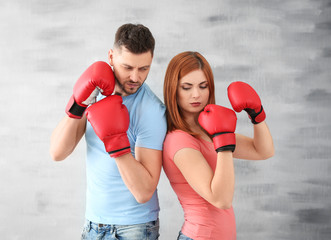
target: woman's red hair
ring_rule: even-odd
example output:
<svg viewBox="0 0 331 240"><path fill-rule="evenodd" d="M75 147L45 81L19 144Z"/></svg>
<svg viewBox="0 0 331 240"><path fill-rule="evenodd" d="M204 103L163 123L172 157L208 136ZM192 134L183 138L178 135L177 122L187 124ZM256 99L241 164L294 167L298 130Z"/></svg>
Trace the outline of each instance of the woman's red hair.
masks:
<svg viewBox="0 0 331 240"><path fill-rule="evenodd" d="M206 59L199 53L195 52L187 51L179 54L172 58L167 68L164 81L164 100L166 107L167 126L169 132L178 129L186 132L194 136L198 135L190 130L189 126L183 118L177 102L177 89L179 84L179 80L186 75L191 72L195 70L202 70L204 73L208 82L209 94L208 104L215 104L214 83L214 79L212 71L210 66Z"/></svg>

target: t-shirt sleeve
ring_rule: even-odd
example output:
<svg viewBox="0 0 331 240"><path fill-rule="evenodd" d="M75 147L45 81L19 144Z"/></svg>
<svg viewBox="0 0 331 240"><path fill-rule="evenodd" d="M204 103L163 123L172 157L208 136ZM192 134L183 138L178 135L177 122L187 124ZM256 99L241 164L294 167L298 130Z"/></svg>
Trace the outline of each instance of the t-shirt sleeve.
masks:
<svg viewBox="0 0 331 240"><path fill-rule="evenodd" d="M177 130L167 134L166 139L164 143L164 151L165 155L171 159L173 159L176 152L182 149L187 148L191 148L200 151L200 146L197 139L189 134L185 132L178 130Z"/></svg>
<svg viewBox="0 0 331 240"><path fill-rule="evenodd" d="M149 107L145 109L141 117L139 118L138 131L136 142L136 147L141 147L153 149L158 150L163 150L163 143L167 130L167 126L165 114L165 106L161 104L154 104Z"/></svg>

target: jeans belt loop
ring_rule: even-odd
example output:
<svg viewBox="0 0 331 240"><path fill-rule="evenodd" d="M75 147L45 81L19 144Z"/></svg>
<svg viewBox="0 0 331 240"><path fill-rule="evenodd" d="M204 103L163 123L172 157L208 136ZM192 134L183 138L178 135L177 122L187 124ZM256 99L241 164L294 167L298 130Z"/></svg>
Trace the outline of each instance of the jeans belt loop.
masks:
<svg viewBox="0 0 331 240"><path fill-rule="evenodd" d="M92 227L91 225L92 223L92 222L88 220L88 222L87 226L88 228L87 230L89 233Z"/></svg>

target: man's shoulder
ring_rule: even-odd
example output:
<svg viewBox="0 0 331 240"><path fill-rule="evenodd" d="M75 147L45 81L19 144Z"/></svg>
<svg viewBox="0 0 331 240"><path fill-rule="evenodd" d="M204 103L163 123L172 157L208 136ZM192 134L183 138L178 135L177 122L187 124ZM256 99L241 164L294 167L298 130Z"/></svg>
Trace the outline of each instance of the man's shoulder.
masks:
<svg viewBox="0 0 331 240"><path fill-rule="evenodd" d="M160 110L165 110L165 106L161 100L159 98L150 88L145 82L142 86L141 97L140 102L145 106L152 107L153 109L156 108L160 108Z"/></svg>
<svg viewBox="0 0 331 240"><path fill-rule="evenodd" d="M158 102L162 103L158 96L154 93L147 83L145 83L142 85L142 89L144 93L148 97L155 101L160 101Z"/></svg>

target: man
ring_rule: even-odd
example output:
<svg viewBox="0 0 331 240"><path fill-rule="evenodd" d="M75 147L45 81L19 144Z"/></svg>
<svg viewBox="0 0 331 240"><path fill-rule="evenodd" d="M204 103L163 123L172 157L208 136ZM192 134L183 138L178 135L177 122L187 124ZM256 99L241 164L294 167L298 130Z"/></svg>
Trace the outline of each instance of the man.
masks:
<svg viewBox="0 0 331 240"><path fill-rule="evenodd" d="M64 159L71 154L84 134L87 145L86 169L87 173L86 216L86 222L81 239L158 239L159 233L159 224L158 219L159 207L156 188L159 180L162 163L162 146L166 131L165 107L162 103L150 89L145 82L151 67L155 43L152 35L148 28L140 24L125 24L116 31L114 46L108 53L109 65L103 62L97 62L91 65L76 82L72 96L66 108L67 115L52 132L50 152L53 159L59 161ZM95 96L100 93L95 103Z"/></svg>

